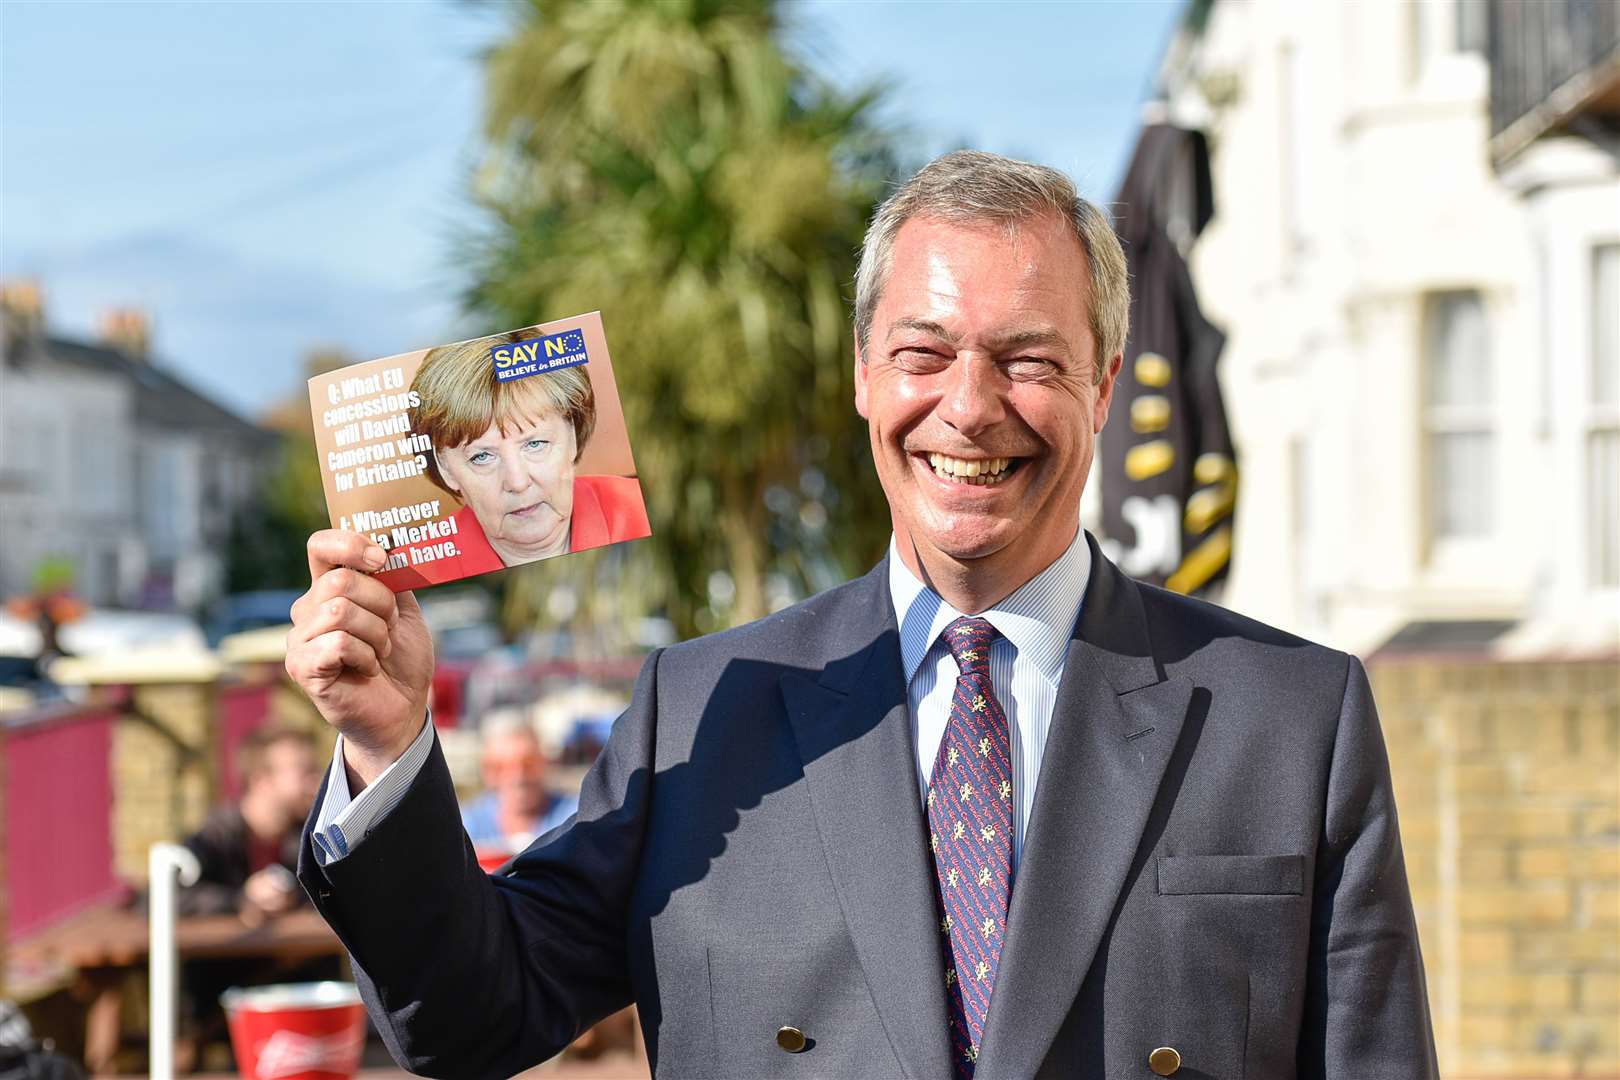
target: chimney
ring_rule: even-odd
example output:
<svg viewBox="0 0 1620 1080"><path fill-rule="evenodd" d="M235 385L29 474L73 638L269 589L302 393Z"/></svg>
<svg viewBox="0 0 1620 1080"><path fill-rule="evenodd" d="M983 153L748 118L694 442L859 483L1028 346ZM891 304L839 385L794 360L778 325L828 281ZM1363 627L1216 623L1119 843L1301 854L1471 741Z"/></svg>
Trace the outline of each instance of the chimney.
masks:
<svg viewBox="0 0 1620 1080"><path fill-rule="evenodd" d="M43 291L36 279L23 278L0 281L0 309L6 329L8 338L40 337L44 332Z"/></svg>
<svg viewBox="0 0 1620 1080"><path fill-rule="evenodd" d="M149 359L150 339L150 325L146 314L142 310L127 308L115 308L102 313L99 324L100 337L103 343L120 351L133 361L145 362Z"/></svg>

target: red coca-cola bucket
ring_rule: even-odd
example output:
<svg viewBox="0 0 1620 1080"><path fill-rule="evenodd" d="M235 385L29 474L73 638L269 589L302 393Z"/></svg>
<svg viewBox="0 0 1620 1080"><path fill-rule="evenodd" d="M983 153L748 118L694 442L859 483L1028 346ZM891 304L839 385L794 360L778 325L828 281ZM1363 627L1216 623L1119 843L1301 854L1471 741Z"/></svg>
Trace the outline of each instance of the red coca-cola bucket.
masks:
<svg viewBox="0 0 1620 1080"><path fill-rule="evenodd" d="M358 1070L365 1037L365 1012L356 986L350 983L319 982L230 989L222 997L238 1068L243 1080L351 1080Z"/></svg>
<svg viewBox="0 0 1620 1080"><path fill-rule="evenodd" d="M475 853L480 867L488 873L493 874L523 850L523 846L507 842L488 842L475 845Z"/></svg>

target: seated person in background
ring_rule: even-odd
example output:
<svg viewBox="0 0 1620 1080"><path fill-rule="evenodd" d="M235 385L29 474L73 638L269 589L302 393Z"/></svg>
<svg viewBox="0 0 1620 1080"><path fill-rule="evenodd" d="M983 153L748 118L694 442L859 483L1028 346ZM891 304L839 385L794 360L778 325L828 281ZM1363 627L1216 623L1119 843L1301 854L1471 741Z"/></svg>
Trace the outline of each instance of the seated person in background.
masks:
<svg viewBox="0 0 1620 1080"><path fill-rule="evenodd" d="M481 727L481 770L485 791L462 808L463 826L476 848L521 850L535 837L564 822L576 810L577 798L557 796L548 790L545 781L548 764L535 729L518 710L491 711Z"/></svg>
<svg viewBox="0 0 1620 1080"><path fill-rule="evenodd" d="M219 807L184 844L198 859L202 872L196 884L178 891L177 909L183 915L235 913L253 925L292 909L305 900L294 876L301 827L318 791L322 771L310 733L282 728L267 728L250 735L239 748L237 760L243 791L236 804Z"/></svg>
<svg viewBox="0 0 1620 1080"><path fill-rule="evenodd" d="M235 803L219 807L184 844L198 859L201 873L197 884L177 889L176 904L179 915L237 914L249 926L258 926L307 902L294 876L301 826L313 803L323 774L313 738L308 732L268 726L250 735L236 751L242 793ZM181 966L180 1037L176 1046L177 1072L228 1067L225 1040L226 1023L218 997L227 987L336 978L341 970L336 957L318 957L294 965L273 957L189 959ZM210 1045L218 1050L213 1058L205 1056Z"/></svg>

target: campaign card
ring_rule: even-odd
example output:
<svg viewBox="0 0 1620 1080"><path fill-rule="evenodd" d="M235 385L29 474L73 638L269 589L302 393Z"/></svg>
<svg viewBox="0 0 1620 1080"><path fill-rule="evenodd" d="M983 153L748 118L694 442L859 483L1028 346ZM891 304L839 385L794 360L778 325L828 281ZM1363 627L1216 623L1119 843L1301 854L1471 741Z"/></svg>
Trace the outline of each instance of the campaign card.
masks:
<svg viewBox="0 0 1620 1080"><path fill-rule="evenodd" d="M651 533L599 312L353 365L309 379L315 435L332 526L364 533L389 553L386 567L375 576L396 591L448 582L537 560L643 537Z"/></svg>

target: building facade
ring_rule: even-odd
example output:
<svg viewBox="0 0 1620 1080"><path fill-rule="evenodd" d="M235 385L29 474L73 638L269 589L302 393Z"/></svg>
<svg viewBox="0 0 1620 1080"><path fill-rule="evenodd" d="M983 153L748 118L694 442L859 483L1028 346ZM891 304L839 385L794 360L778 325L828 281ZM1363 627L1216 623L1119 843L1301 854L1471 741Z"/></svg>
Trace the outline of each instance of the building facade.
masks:
<svg viewBox="0 0 1620 1080"><path fill-rule="evenodd" d="M144 322L127 312L109 318L103 341L83 342L51 334L37 286L24 283L5 286L0 362L0 597L28 593L40 566L53 559L72 566L75 590L92 605L198 610L219 595L225 584L225 559L233 518L256 491L275 437L206 398L155 364L146 351Z"/></svg>
<svg viewBox="0 0 1620 1080"><path fill-rule="evenodd" d="M1206 313L1229 334L1221 370L1242 479L1226 604L1280 626L1367 656L1388 747L1443 1076L1511 1078L1620 1075L1620 439L1620 3L1465 0L1309 4L1256 0L1194 4L1160 71L1167 112L1210 137L1216 214L1189 258Z"/></svg>
<svg viewBox="0 0 1620 1080"><path fill-rule="evenodd" d="M1170 49L1162 76L1172 114L1211 138L1217 215L1190 256L1203 304L1230 336L1221 366L1244 472L1228 604L1267 620L1351 649L1370 650L1414 624L1478 622L1481 636L1506 623L1499 646L1611 655L1618 644L1620 447L1615 431L1616 254L1620 240L1620 153L1613 138L1568 133L1536 140L1505 163L1492 152L1490 6L1476 1L1307 5L1260 1L1209 4Z"/></svg>

